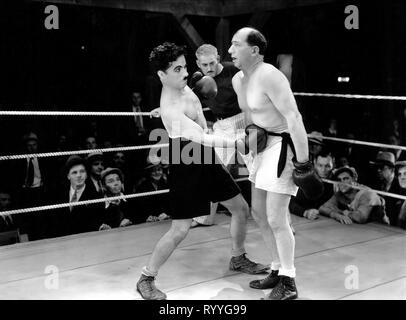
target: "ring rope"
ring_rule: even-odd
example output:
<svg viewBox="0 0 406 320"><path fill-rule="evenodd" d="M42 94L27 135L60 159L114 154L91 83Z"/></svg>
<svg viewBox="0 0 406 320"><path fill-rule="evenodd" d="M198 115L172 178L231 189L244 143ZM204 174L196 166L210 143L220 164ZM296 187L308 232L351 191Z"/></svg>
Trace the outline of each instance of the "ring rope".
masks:
<svg viewBox="0 0 406 320"><path fill-rule="evenodd" d="M134 116L138 115L154 117L151 112L98 112L76 111L77 112L71 111L0 111L0 115L9 116Z"/></svg>
<svg viewBox="0 0 406 320"><path fill-rule="evenodd" d="M387 192L373 189L369 188L365 188L355 184L355 185L339 182L323 178L322 180L325 182L332 184L339 184L339 183L344 185L349 186L355 189L362 190L367 190L384 196L388 196L394 198L400 199L402 200L406 200L406 196L392 193Z"/></svg>
<svg viewBox="0 0 406 320"><path fill-rule="evenodd" d="M358 99L365 99L386 100L391 100L406 101L406 96L392 96L376 95L372 95L350 94L342 94L320 93L312 93L298 92L294 92L294 95L298 96L317 97L330 97L337 98Z"/></svg>
<svg viewBox="0 0 406 320"><path fill-rule="evenodd" d="M372 142L368 142L359 140L347 139L339 138L324 136L320 136L309 134L308 135L309 138L315 138L328 140L340 142L343 142L351 144L365 145L374 147L389 148L399 150L406 150L406 146L401 146L385 144Z"/></svg>
<svg viewBox="0 0 406 320"><path fill-rule="evenodd" d="M69 151L54 152L42 153L26 154L16 155L12 155L0 156L0 161L9 160L24 159L32 157L54 157L70 155L84 154L88 154L96 152L107 152L124 151L128 151L145 149L167 147L169 146L169 143L162 143L164 144L144 145L137 146L121 147L94 149L81 150Z"/></svg>
<svg viewBox="0 0 406 320"><path fill-rule="evenodd" d="M146 196L155 195L161 194L169 192L169 189L163 189L163 190L147 192L131 194L129 195L123 195L112 197L87 200L70 203L66 203L50 205L35 207L18 209L0 212L0 216L17 214L42 211L56 209L84 205L93 204L105 202L107 200L111 201L123 199L128 199Z"/></svg>
<svg viewBox="0 0 406 320"><path fill-rule="evenodd" d="M101 149L93 149L70 151L54 152L31 154L26 154L12 155L0 156L0 161L9 160L24 159L32 157L53 157L69 155L83 154L87 154L95 152L104 152L127 151L138 150L142 149L168 147L169 145L167 142L162 144L146 145L126 147L105 148ZM346 139L330 137L323 136L319 136L308 134L308 138L316 138L335 141L356 144L360 145L364 145L376 147L387 148L398 150L406 150L406 146L398 146L386 144L371 142L367 142L358 140Z"/></svg>
<svg viewBox="0 0 406 320"><path fill-rule="evenodd" d="M112 197L95 199L75 202L73 203L66 203L50 205L35 207L18 209L0 212L0 216L13 215L22 213L26 213L42 211L76 206L99 203L105 202L107 200L111 201L123 199L128 199L147 196L151 196L160 194L169 193L170 189L164 189L162 190L131 194L127 195L123 195ZM336 184L340 183L351 187L355 189L361 190L365 190L369 191L385 196L387 196L403 200L406 200L406 196L372 189L350 184L335 181L327 179L321 179L325 182L332 184ZM240 178L234 180L237 182L248 181L248 177Z"/></svg>
<svg viewBox="0 0 406 320"><path fill-rule="evenodd" d="M76 111L78 112L70 111L8 111L0 110L0 115L9 116L24 116L28 115L33 116L135 116L139 115L152 117L156 117L156 115L150 112L98 112ZM394 100L399 101L406 101L406 96L396 96L374 95L348 94L317 93L294 92L294 96L317 97L339 98L356 99ZM209 111L211 108L203 108L203 111Z"/></svg>

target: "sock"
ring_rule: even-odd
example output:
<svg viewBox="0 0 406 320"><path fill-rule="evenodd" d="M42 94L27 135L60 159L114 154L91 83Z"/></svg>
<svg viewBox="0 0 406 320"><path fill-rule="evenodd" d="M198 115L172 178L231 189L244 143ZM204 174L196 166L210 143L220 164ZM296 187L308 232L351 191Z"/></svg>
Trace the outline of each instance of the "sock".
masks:
<svg viewBox="0 0 406 320"><path fill-rule="evenodd" d="M295 278L296 276L296 269L294 268L290 269L286 269L280 268L279 271L279 276L286 276L291 278Z"/></svg>
<svg viewBox="0 0 406 320"><path fill-rule="evenodd" d="M281 266L280 262L272 262L271 265L271 270L275 270L275 271L279 270Z"/></svg>
<svg viewBox="0 0 406 320"><path fill-rule="evenodd" d="M155 277L157 276L158 272L152 272L148 270L146 266L144 266L141 273L146 276L151 277Z"/></svg>
<svg viewBox="0 0 406 320"><path fill-rule="evenodd" d="M239 249L232 249L231 252L232 257L238 257L246 253L245 248L241 248Z"/></svg>

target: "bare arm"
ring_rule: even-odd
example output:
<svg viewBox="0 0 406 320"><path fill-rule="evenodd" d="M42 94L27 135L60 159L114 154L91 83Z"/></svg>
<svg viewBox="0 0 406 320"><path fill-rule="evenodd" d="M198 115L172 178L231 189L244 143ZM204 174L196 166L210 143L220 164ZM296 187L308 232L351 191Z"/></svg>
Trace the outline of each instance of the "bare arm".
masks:
<svg viewBox="0 0 406 320"><path fill-rule="evenodd" d="M342 214L342 212L338 207L338 203L337 199L335 195L333 195L327 202L322 205L319 209L320 214L333 218L335 214Z"/></svg>
<svg viewBox="0 0 406 320"><path fill-rule="evenodd" d="M204 132L207 132L208 128L206 119L205 118L200 100L196 97L195 98L193 101L194 101L194 105L196 109L197 115L197 123L203 128ZM192 91L188 86L187 88L191 91Z"/></svg>
<svg viewBox="0 0 406 320"><path fill-rule="evenodd" d="M245 125L248 126L248 125L253 123L251 113L249 109L248 108L242 109L240 105L239 106L244 115ZM232 84L233 88L237 95L238 95L239 89L239 83L238 85L239 80L239 76L240 72L239 72L235 74L232 79Z"/></svg>
<svg viewBox="0 0 406 320"><path fill-rule="evenodd" d="M182 137L190 140L194 142L202 144L206 146L220 147L227 148L234 148L236 141L232 139L226 137L222 137L205 133L201 126L189 118L183 113L174 109L164 112L163 113L161 109L161 116L166 129L171 137Z"/></svg>
<svg viewBox="0 0 406 320"><path fill-rule="evenodd" d="M262 81L260 82L266 85L265 92L278 110L286 119L291 137L296 150L297 161L302 162L306 162L309 158L307 134L303 122L302 117L298 110L295 99L287 79L279 70L275 69L268 72L264 72Z"/></svg>

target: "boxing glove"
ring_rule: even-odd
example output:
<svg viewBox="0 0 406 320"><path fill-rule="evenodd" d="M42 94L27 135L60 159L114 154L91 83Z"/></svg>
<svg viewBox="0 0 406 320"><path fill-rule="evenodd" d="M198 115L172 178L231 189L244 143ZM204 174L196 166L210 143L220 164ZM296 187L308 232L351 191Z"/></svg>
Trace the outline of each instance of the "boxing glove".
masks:
<svg viewBox="0 0 406 320"><path fill-rule="evenodd" d="M324 187L323 183L321 179L315 170L310 160L302 163L297 162L296 158L293 158L293 163L294 167L293 174L292 173L294 183L302 190L306 198L310 200L316 200L321 196L324 191Z"/></svg>
<svg viewBox="0 0 406 320"><path fill-rule="evenodd" d="M198 96L200 100L205 99L212 99L216 97L217 93L217 85L215 81L212 77L208 76L203 76L203 75L199 70L192 75L190 82L190 86L196 95Z"/></svg>
<svg viewBox="0 0 406 320"><path fill-rule="evenodd" d="M266 147L268 134L267 134L266 130L254 124L249 124L245 129L246 136L245 137L245 146L244 153L242 154L247 154L251 150L255 154L262 152Z"/></svg>

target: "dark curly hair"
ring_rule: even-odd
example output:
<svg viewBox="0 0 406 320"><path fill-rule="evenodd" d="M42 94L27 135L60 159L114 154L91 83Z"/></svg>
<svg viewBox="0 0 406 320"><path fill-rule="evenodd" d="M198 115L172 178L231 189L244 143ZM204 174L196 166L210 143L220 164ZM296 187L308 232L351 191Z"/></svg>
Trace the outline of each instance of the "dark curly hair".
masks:
<svg viewBox="0 0 406 320"><path fill-rule="evenodd" d="M155 72L159 70L165 71L171 66L172 62L176 61L182 55L186 56L186 50L185 46L177 46L175 43L166 42L154 48L151 52L149 58L152 67Z"/></svg>

